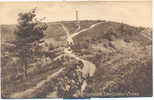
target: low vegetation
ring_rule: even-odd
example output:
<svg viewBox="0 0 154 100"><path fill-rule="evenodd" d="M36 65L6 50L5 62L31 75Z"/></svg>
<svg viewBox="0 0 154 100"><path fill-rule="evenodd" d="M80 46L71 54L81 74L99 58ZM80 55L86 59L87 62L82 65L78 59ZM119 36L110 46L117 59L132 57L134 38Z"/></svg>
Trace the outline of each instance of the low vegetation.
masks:
<svg viewBox="0 0 154 100"><path fill-rule="evenodd" d="M15 56L20 52L16 52L17 48L15 42L17 35L12 32L18 28L10 25L5 25L1 26L2 30L2 34L1 34L4 39L2 40L1 49L2 53L1 57L2 67L2 80L1 78L2 86L2 98L10 98L15 93L25 93L23 92L34 87L34 92L28 95L22 97L29 98L37 98L66 97L64 98L73 97L110 97L133 96L152 96L152 31L150 28L136 27L121 23L107 21L97 20L81 20L79 24L80 24L80 30L87 28L94 24L101 22L102 23L86 31L80 33L80 34L73 38L75 42L75 45L71 47L74 53L79 56L79 57L92 62L96 65L96 71L93 77L89 79L87 87L82 96L77 95L81 84L81 75L76 71L79 70L75 67L80 63L78 61L70 57L66 56L59 58L61 59L53 60L59 55L63 54L63 49L66 45L65 40L66 34L65 32L59 23L63 24L69 29L70 33L73 33L77 27L76 21L64 21L47 23L48 27L41 31L44 35L38 39L33 39L41 42L41 40L48 41L47 48L49 47L48 45L50 44L50 48L45 51L38 47L35 52L31 52L30 57L27 57L26 66L27 64L26 72L29 78L25 79L25 69L23 69L22 60L19 56ZM64 69L62 72L57 74L54 78L47 78L57 72L64 67ZM50 38L55 40L50 43ZM38 85L43 84L38 88L35 87ZM35 46L29 48L26 48L30 50L30 48L34 49ZM22 52L21 54L26 54Z"/></svg>

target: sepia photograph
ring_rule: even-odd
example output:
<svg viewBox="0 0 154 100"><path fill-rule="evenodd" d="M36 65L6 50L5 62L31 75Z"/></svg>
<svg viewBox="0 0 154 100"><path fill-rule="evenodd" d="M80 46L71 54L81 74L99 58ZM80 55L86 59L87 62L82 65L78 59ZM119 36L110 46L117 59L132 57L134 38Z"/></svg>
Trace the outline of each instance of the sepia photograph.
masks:
<svg viewBox="0 0 154 100"><path fill-rule="evenodd" d="M0 2L0 13L1 55L1 98L4 99L50 98L102 98L125 97L153 97L152 58L152 0L120 1L112 1L79 1L69 2L65 1L57 2L58 1L50 2Z"/></svg>

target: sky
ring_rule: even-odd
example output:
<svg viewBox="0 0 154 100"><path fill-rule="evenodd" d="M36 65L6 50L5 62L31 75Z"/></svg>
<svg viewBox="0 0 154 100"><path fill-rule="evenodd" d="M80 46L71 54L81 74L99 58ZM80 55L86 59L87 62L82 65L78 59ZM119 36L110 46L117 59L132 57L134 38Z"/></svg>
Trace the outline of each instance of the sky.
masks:
<svg viewBox="0 0 154 100"><path fill-rule="evenodd" d="M60 21L65 20L75 20L75 10L78 10L79 14L79 19L82 20L88 19L89 20L95 20L95 19L112 21L121 22L131 25L135 26L152 27L152 2L150 1L146 2L142 1L143 2L138 1L126 2L101 2L95 1L91 2L0 2L0 13L1 11L0 18L0 24L17 24L17 20L18 16L17 16L19 12L24 12L28 11L33 8L37 7L37 15L39 18L44 17L46 17L46 22Z"/></svg>

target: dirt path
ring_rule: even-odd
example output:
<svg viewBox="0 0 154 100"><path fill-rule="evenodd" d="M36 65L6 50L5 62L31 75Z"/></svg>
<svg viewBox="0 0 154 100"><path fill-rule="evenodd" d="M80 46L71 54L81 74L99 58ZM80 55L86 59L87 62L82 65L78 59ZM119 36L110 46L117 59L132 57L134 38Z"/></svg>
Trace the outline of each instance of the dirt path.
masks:
<svg viewBox="0 0 154 100"><path fill-rule="evenodd" d="M33 87L22 92L18 92L11 95L10 94L10 98L31 98L32 96L31 95L37 91L40 91L40 88L48 82L52 80L52 78L53 78L59 75L65 68L62 68L60 69L56 72L50 75L45 79L47 80L43 80L37 84L35 84L37 85Z"/></svg>
<svg viewBox="0 0 154 100"><path fill-rule="evenodd" d="M140 34L143 36L148 39L152 41L152 37L149 37L149 36L145 34Z"/></svg>
<svg viewBox="0 0 154 100"><path fill-rule="evenodd" d="M105 22L100 22L92 25L88 28L82 29L81 31L77 32L74 33L69 36L71 38L72 38L83 32L87 31L91 29L100 24L104 23Z"/></svg>
<svg viewBox="0 0 154 100"><path fill-rule="evenodd" d="M94 64L91 62L85 60L79 57L72 52L71 47L68 47L64 49L64 53L68 55L66 56L69 56L81 61L82 61L83 65L83 67L81 71L83 76L84 77L88 76L92 77L94 74L96 70L96 68L95 64ZM82 30L78 32L76 32L72 34L70 34L67 28L63 25L61 26L63 27L65 32L66 32L67 36L67 42L73 44L74 44L73 37L74 37L81 33L85 31L87 31L102 23L101 21L101 23L97 23L92 25L88 28ZM87 85L87 83L88 82L84 81L81 87L81 91L82 93L85 89Z"/></svg>
<svg viewBox="0 0 154 100"><path fill-rule="evenodd" d="M151 32L144 30L143 31L142 30L140 34L149 40L153 41L152 40L152 36L149 34L150 35L146 34Z"/></svg>
<svg viewBox="0 0 154 100"><path fill-rule="evenodd" d="M10 98L31 98L33 93L37 92L35 91L40 91L40 88L46 84L48 82L52 80L53 77L54 79L54 77L59 75L65 68L62 68L60 69L56 72L50 75L44 80L41 81L33 87L21 92L14 93L10 95ZM69 46L68 48L64 48L64 54L59 56L54 59L55 60L56 60L66 55L74 58L78 60L82 61L82 62L84 66L82 70L83 77L84 76L90 75L88 76L92 77L93 76L96 70L96 68L95 64L94 64L91 62L85 60L81 58L74 54L70 48ZM69 43L73 43L74 45L74 42L72 38L81 33L82 32L87 31L93 28L97 25L103 23L101 22L102 23L97 23L92 25L88 28L82 30L78 32L73 33L72 35L70 34L68 29L62 24L60 24L63 28L67 35L67 42ZM85 81L81 87L81 89L82 93L85 89L87 85L86 83L85 85Z"/></svg>

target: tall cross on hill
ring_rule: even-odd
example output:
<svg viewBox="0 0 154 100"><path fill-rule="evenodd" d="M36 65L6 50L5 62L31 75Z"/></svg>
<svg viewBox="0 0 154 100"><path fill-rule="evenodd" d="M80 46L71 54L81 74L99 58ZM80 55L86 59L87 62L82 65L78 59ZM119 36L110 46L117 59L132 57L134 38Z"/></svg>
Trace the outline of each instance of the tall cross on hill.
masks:
<svg viewBox="0 0 154 100"><path fill-rule="evenodd" d="M76 19L77 23L79 23L79 19L78 12L76 9L75 13L76 15Z"/></svg>

